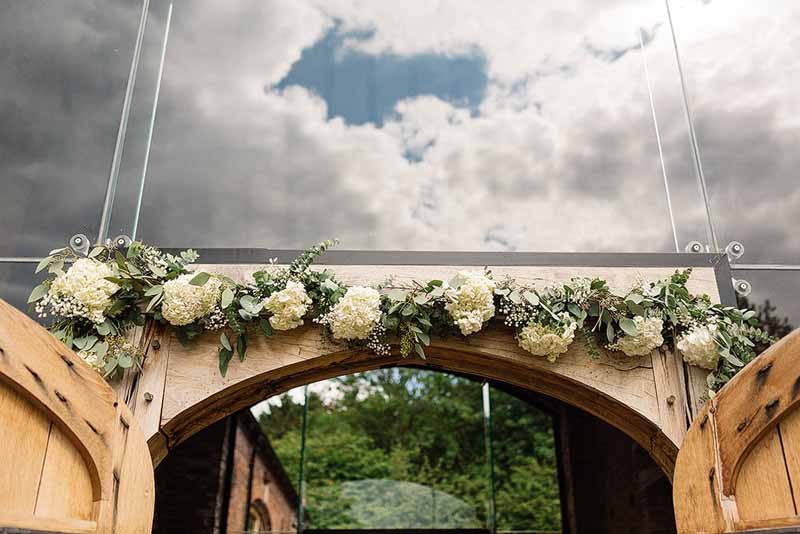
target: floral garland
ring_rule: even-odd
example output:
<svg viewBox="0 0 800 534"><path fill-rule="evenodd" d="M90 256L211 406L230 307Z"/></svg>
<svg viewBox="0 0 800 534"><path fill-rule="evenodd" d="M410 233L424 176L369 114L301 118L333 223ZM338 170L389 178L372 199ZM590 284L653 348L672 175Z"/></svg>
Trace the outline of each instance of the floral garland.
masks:
<svg viewBox="0 0 800 534"><path fill-rule="evenodd" d="M327 270L311 270L312 261L336 243L327 240L303 252L287 267L271 264L254 274L252 283L241 284L218 274L188 271L188 266L199 258L192 249L175 256L136 241L124 250L110 245L95 246L86 257L79 257L69 248L53 250L37 267L36 273L48 269L49 277L32 291L29 301L41 318L52 317L51 332L107 377L119 376L124 369L140 366L144 354L127 340L125 332L149 319L168 326L185 345L205 331L220 330L219 369L224 376L233 355L245 359L249 336L259 332L265 336L302 326L307 319L319 324L329 337L387 356L390 352L390 342L397 341L404 358L414 353L423 359L432 335L474 335L496 319L515 329L518 345L531 354L553 362L570 347L579 332L588 343L591 356L598 356L600 345L630 357L642 356L664 345L679 351L687 363L709 370L708 388L716 391L757 354L754 346L774 341L759 327L755 312L712 303L707 295L691 296L686 286L691 270L678 271L666 280L637 284L624 294L615 294L603 279L576 278L541 290L509 279L495 280L490 271L463 271L450 281L435 280L398 284L390 280L376 287L348 287Z"/></svg>

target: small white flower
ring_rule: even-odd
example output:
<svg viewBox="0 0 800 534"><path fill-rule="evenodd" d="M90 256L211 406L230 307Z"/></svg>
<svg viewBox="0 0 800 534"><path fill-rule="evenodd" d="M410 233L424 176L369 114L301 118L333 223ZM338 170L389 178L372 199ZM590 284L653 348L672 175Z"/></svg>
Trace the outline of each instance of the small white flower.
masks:
<svg viewBox="0 0 800 534"><path fill-rule="evenodd" d="M560 328L536 322L532 322L523 328L517 336L518 343L521 348L536 356L546 357L551 362L555 362L560 354L566 353L570 345L574 340L577 323L571 322L566 326Z"/></svg>
<svg viewBox="0 0 800 534"><path fill-rule="evenodd" d="M335 338L348 340L357 339L367 339L374 328L381 319L380 300L380 293L371 287L350 287L342 298L338 301L329 314L326 315L324 322L328 324Z"/></svg>
<svg viewBox="0 0 800 534"><path fill-rule="evenodd" d="M298 282L291 280L286 283L286 288L271 295L264 301L264 307L273 314L269 319L270 325L277 330L289 330L297 327L303 325L303 318L307 312L308 308L312 301L308 296L304 286Z"/></svg>
<svg viewBox="0 0 800 534"><path fill-rule="evenodd" d="M716 324L711 324L703 326L696 326L687 333L683 334L677 342L676 347L682 354L684 361L691 365L710 370L716 369L719 359L719 349L715 339L717 328Z"/></svg>
<svg viewBox="0 0 800 534"><path fill-rule="evenodd" d="M51 305L56 313L63 316L82 316L98 324L105 321L105 312L112 304L111 296L119 289L118 285L105 279L114 276L114 271L107 264L87 258L80 258L66 272L57 276L53 281L49 290L47 304Z"/></svg>
<svg viewBox="0 0 800 534"><path fill-rule="evenodd" d="M171 324L177 326L186 325L209 314L217 304L222 290L222 284L221 280L213 276L207 280L205 284L198 286L189 283L197 274L189 273L180 276L176 279L166 282L163 287L164 300L162 306L162 316Z"/></svg>
<svg viewBox="0 0 800 534"><path fill-rule="evenodd" d="M445 294L448 300L445 308L464 336L480 331L484 323L492 318L495 313L494 298L495 282L482 271L461 271L458 275L462 283L456 288L448 289Z"/></svg>
<svg viewBox="0 0 800 534"><path fill-rule="evenodd" d="M620 351L629 356L640 356L648 354L664 343L662 335L663 321L657 318L645 318L637 315L633 320L635 324L637 332L635 336L623 335L614 343L608 346L609 349Z"/></svg>

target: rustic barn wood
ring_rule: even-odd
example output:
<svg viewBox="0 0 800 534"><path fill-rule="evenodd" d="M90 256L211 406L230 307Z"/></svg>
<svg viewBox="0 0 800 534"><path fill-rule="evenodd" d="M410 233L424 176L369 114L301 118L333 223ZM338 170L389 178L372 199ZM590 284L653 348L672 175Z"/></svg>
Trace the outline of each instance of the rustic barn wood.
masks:
<svg viewBox="0 0 800 534"><path fill-rule="evenodd" d="M681 534L730 532L800 525L797 502L798 462L800 409L797 404L800 393L800 330L796 330L771 347L747 366L709 402L691 426L678 456L673 487L677 526Z"/></svg>
<svg viewBox="0 0 800 534"><path fill-rule="evenodd" d="M145 534L150 532L153 509L153 475L151 459L143 434L133 423L132 413L102 378L76 355L28 317L0 300L0 420L3 430L3 440L0 445L0 527L43 532Z"/></svg>
<svg viewBox="0 0 800 534"><path fill-rule="evenodd" d="M140 379L133 413L143 424L156 464L170 449L209 424L262 399L306 383L378 367L409 364L484 376L550 395L577 406L617 426L650 451L661 467L671 476L677 450L685 434L696 398L687 385L683 363L674 355L661 351L637 359L611 352L603 352L597 360L589 357L584 343L578 341L555 365L526 353L517 346L510 328L494 327L469 338L436 339L427 351L427 360L401 358L396 354L383 358L365 352L357 353L322 338L318 329L311 325L265 338L253 336L245 362L232 361L226 377L221 376L217 367L218 334L207 333L187 347L168 337L158 336L158 353L145 343L148 356L144 376ZM495 278L509 277L541 287L576 277L604 277L616 291L625 291L637 282L660 279L673 274L674 267L548 267L490 266ZM438 278L449 279L459 271L475 266L385 265L325 265L347 284L373 284L391 277L400 282ZM690 291L709 294L714 301L720 299L713 267L695 268L689 283ZM254 265L197 265L195 269L217 272L239 281L249 280L253 272L262 267ZM151 419L154 413L161 413L160 426L156 428ZM148 404L141 403L144 388L150 393ZM142 405L149 415L140 419Z"/></svg>

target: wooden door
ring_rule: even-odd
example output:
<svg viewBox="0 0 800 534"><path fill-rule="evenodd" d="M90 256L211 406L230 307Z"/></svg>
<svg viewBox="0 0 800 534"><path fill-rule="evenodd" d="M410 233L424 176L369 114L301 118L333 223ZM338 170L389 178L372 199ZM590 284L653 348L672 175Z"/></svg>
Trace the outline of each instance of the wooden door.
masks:
<svg viewBox="0 0 800 534"><path fill-rule="evenodd" d="M679 534L715 534L727 532L800 533L800 366L800 330L796 330L766 351L744 369L711 400L707 403L693 423L679 451L673 483L673 498Z"/></svg>
<svg viewBox="0 0 800 534"><path fill-rule="evenodd" d="M102 378L76 355L24 314L0 300L0 533L82 533L147 534L151 532L154 498L153 466L145 440L126 406Z"/></svg>

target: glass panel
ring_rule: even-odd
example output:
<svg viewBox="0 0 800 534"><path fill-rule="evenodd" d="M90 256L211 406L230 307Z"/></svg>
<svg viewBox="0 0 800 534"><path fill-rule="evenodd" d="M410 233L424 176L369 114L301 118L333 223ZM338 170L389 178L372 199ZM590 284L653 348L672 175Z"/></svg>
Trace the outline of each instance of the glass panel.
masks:
<svg viewBox="0 0 800 534"><path fill-rule="evenodd" d="M536 406L496 388L491 388L492 421L497 515L497 530L509 532L560 532L562 527L558 473L552 416Z"/></svg>
<svg viewBox="0 0 800 534"><path fill-rule="evenodd" d="M681 212L676 224L680 244L696 237L703 221L694 178L672 43L661 0L626 0L610 3L581 0L566 9L551 2L523 0L504 4L418 1L404 3L304 0L290 2L153 0L141 65L133 122L126 141L132 172L121 177L119 232L132 225L135 193L141 185L149 129L168 14L173 7L140 217L140 237L163 246L304 247L323 238L339 237L347 248L387 249L576 250L670 251L675 249L664 190L665 173ZM655 120L664 135L656 138Z"/></svg>
<svg viewBox="0 0 800 534"><path fill-rule="evenodd" d="M316 529L482 528L486 526L489 509L489 474L484 445L481 387L479 383L437 372L402 369L389 369L353 375L311 385L309 397L309 417L305 462L305 527ZM279 404L271 402L269 415L262 416L262 422L275 449L291 477L298 473L292 467L299 464L301 401L284 395Z"/></svg>
<svg viewBox="0 0 800 534"><path fill-rule="evenodd" d="M3 208L0 213L0 256L40 256L52 249L64 245L72 234L83 232L93 240L97 233L115 141L141 7L141 0L111 0L102 2L79 0L27 0L20 2L3 2L0 20L0 174L3 186Z"/></svg>
<svg viewBox="0 0 800 534"><path fill-rule="evenodd" d="M767 4L745 0L730 0L723 2L702 2L694 0L671 0L676 30L706 178L709 186L714 218L722 248L733 239L744 243L744 263L783 262L796 263L800 255L800 242L793 230L800 225L800 190L797 186L796 171L800 152L796 149L800 100L796 85L800 64L796 43L800 35L797 21L800 16L800 3L794 0L774 0Z"/></svg>
<svg viewBox="0 0 800 534"><path fill-rule="evenodd" d="M736 271L732 274L735 278L749 281L752 287L751 295L737 298L741 307L753 307L759 311L759 318L773 336L781 337L789 333L792 329L800 327L800 271Z"/></svg>
<svg viewBox="0 0 800 534"><path fill-rule="evenodd" d="M36 264L32 263L0 263L0 298L22 311L28 311L28 307L27 300L33 288L41 282L47 273L43 272L38 275L34 274Z"/></svg>

